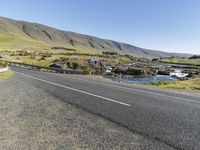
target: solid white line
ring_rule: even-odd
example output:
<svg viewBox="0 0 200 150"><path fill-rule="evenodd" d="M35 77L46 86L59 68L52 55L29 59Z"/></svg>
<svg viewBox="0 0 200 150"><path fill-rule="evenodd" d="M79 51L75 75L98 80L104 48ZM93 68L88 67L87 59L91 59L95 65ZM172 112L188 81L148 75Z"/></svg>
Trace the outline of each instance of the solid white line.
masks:
<svg viewBox="0 0 200 150"><path fill-rule="evenodd" d="M128 107L132 105L125 103L124 103L116 100L101 96L94 94L84 91L73 88L66 86L56 83L42 79L35 77L22 73L16 72L15 70L15 73L31 78L36 80L44 82L50 84L60 87L74 91L85 94L99 98L112 102L126 106L128 106Z"/></svg>
<svg viewBox="0 0 200 150"><path fill-rule="evenodd" d="M119 88L127 90L135 91L143 93L155 95L160 96L171 98L180 100L188 102L192 102L200 104L200 101L197 101L183 98L179 97L172 96L158 93L151 92L137 89L125 87L119 86L114 85L106 83L102 83L94 81L91 81L83 79L73 77L69 77L71 78L82 81L93 83L101 85L115 87L115 88ZM168 99L171 101L178 101L176 100Z"/></svg>

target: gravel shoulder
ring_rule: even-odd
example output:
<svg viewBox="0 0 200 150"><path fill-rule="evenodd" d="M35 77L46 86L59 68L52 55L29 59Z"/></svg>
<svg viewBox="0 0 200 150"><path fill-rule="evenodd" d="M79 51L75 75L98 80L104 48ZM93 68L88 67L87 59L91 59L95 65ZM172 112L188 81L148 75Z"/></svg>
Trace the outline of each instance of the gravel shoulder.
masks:
<svg viewBox="0 0 200 150"><path fill-rule="evenodd" d="M92 149L96 150L101 149L124 149L145 150L143 149L152 150L167 150L174 149L169 146L151 139L146 138L129 130L103 118L89 113L72 105L65 103L46 92L42 89L30 85L25 82L21 82L16 74L11 77L11 78L0 81L0 104L0 149L3 150L30 149L47 149L51 150L62 149Z"/></svg>

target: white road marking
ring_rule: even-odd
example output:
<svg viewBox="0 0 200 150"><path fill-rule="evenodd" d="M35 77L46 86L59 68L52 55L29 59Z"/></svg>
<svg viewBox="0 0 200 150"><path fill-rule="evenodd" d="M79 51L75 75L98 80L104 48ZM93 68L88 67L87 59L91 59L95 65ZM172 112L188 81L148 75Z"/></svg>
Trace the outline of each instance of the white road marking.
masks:
<svg viewBox="0 0 200 150"><path fill-rule="evenodd" d="M56 83L42 79L35 77L22 73L16 72L15 70L15 73L31 78L36 80L44 82L50 84L60 87L74 91L85 94L99 98L103 99L107 101L113 102L119 104L130 107L132 105L125 103L112 99L102 96L101 96L94 94L84 91L73 88L66 86Z"/></svg>
<svg viewBox="0 0 200 150"><path fill-rule="evenodd" d="M158 93L151 92L137 89L125 87L119 86L114 85L106 83L102 83L94 81L87 80L73 77L70 76L70 78L71 78L82 81L93 83L101 85L115 87L115 88L119 88L127 90L135 91L143 93L155 95L160 96L171 98L181 100L183 101L196 103L200 104L200 101L190 100L192 99L187 99L179 97L172 96ZM178 100L174 100L170 99L170 101L176 101ZM178 102L180 102L179 100Z"/></svg>

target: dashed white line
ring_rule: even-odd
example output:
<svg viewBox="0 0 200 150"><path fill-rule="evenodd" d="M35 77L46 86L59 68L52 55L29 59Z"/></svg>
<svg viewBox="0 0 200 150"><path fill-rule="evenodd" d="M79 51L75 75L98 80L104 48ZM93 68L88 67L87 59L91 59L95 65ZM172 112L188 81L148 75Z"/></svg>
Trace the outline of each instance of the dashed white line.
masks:
<svg viewBox="0 0 200 150"><path fill-rule="evenodd" d="M142 93L150 94L160 96L171 98L173 98L168 100L172 101L181 102L181 101L190 102L196 103L200 104L200 101L193 100L179 97L167 95L158 93L151 92L137 89L125 87L112 85L113 84L103 83L98 82L94 81L91 81L83 79L72 77L70 77L70 78L82 81L93 83L101 85L115 87L115 88L119 88L127 90L134 91ZM176 101L178 100L182 100L180 101ZM174 100L175 98L176 100Z"/></svg>
<svg viewBox="0 0 200 150"><path fill-rule="evenodd" d="M84 91L73 88L66 86L56 83L42 79L35 77L22 73L16 72L15 70L15 73L31 78L36 80L44 82L50 84L60 87L74 91L85 94L95 97L103 99L107 101L113 102L119 104L130 107L132 105L123 102L112 99L102 96L94 94Z"/></svg>

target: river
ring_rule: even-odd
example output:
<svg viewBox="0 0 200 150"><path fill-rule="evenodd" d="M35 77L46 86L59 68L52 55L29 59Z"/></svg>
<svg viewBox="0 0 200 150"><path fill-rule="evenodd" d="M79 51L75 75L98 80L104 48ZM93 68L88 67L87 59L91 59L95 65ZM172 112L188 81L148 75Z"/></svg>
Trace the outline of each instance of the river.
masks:
<svg viewBox="0 0 200 150"><path fill-rule="evenodd" d="M152 76L140 78L128 77L119 77L109 76L105 76L105 78L108 78L112 80L113 81L125 83L141 83L141 84L153 82L159 81L163 81L176 80L176 79L168 75L155 75L157 76Z"/></svg>

